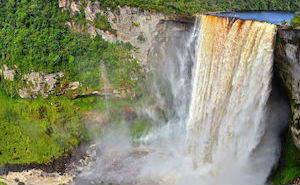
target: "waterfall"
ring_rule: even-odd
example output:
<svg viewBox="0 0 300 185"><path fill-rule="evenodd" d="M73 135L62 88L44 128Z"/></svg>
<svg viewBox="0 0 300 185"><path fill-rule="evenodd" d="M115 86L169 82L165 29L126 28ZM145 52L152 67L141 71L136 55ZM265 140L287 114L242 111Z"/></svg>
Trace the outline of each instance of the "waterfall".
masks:
<svg viewBox="0 0 300 185"><path fill-rule="evenodd" d="M132 144L127 128L112 129L99 143L98 147L100 152L94 166L86 170L77 177L77 184L89 184L89 181L107 184L171 185L264 185L268 176L278 157L279 149L279 133L283 120L287 120L287 104L270 97L273 62L273 50L276 31L276 26L268 23L246 20L239 20L203 15L198 17L193 28L185 32L176 32L164 43L158 42L152 58L156 69L153 77L147 85L154 103L150 105L146 104L138 108L138 115L153 119L157 124L146 136L139 138L140 146ZM165 111L163 115L154 111L152 108Z"/></svg>
<svg viewBox="0 0 300 185"><path fill-rule="evenodd" d="M246 162L250 155L256 148L260 141L265 129L265 119L266 104L271 90L270 85L272 77L273 55L273 46L276 30L276 26L268 23L251 21L235 20L212 16L201 16L201 30L199 34L195 72L189 118L187 126L188 133L186 142L189 151L193 157L195 167L207 164L221 163L224 159L224 155L235 160L237 162Z"/></svg>

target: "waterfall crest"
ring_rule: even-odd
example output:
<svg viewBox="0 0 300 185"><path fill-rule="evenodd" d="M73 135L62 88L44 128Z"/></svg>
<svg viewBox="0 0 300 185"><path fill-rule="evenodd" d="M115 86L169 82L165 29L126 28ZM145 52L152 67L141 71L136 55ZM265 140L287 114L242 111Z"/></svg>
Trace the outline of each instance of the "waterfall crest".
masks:
<svg viewBox="0 0 300 185"><path fill-rule="evenodd" d="M198 44L192 93L189 117L187 128L188 133L186 142L189 151L193 157L195 167L206 164L221 163L224 159L224 155L237 161L246 162L259 143L265 129L265 118L266 105L271 89L270 85L272 77L273 55L273 46L276 30L276 26L268 23L251 21L237 20L231 20L227 18L203 15L200 20L200 30L198 38Z"/></svg>

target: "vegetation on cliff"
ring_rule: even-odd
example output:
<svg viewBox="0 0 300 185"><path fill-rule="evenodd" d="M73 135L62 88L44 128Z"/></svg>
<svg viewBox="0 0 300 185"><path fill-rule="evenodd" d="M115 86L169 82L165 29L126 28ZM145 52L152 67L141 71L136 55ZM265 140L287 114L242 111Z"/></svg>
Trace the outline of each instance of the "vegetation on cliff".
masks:
<svg viewBox="0 0 300 185"><path fill-rule="evenodd" d="M64 80L71 81L80 81L82 89L102 89L100 61L104 63L109 80L116 89L129 89L136 86L137 80L141 75L140 68L135 59L131 57L130 53L133 48L130 44L121 42L112 44L105 41L99 36L91 38L86 31L79 33L68 28L66 22L74 18L58 7L58 1L28 0L21 1L9 0L0 1L0 67L6 64L11 69L16 69L15 81L11 82L0 78L0 105L5 105L0 107L0 167L6 164L46 163L61 156L87 138L86 132L81 115L82 111L86 111L84 102L90 105L89 109L103 107L108 104L99 98L96 103L88 101L92 98L74 100L70 100L65 96L51 96L46 100L39 97L34 100L25 100L15 96L23 84L22 76L36 70L43 73L64 72ZM82 14L74 17L75 24L84 24Z"/></svg>
<svg viewBox="0 0 300 185"><path fill-rule="evenodd" d="M282 156L281 157L277 168L272 177L272 183L276 185L289 183L288 182L293 180L300 175L300 167L299 162L300 164L300 159L299 150L295 147L291 133L289 132L286 137L284 143L284 148L282 152Z"/></svg>
<svg viewBox="0 0 300 185"><path fill-rule="evenodd" d="M111 27L111 26L107 20L105 15L103 15L97 14L94 21L94 24L96 28L106 31L110 31L112 33L116 33L116 30L113 30Z"/></svg>
<svg viewBox="0 0 300 185"><path fill-rule="evenodd" d="M296 28L299 27L300 27L300 13L296 14L292 19L291 22L291 26Z"/></svg>
<svg viewBox="0 0 300 185"><path fill-rule="evenodd" d="M105 42L99 35L92 39L87 32L78 33L69 29L65 22L70 21L70 17L66 11L61 11L58 6L58 1L44 1L40 0L28 1L23 1L5 0L0 2L0 65L4 63L11 68L16 67L18 72L16 81L20 83L23 74L33 71L37 71L47 73L62 71L66 74L66 79L73 81L79 81L87 88L101 88L101 83L99 63L102 60L108 67L109 76L116 87L123 87L130 88L135 84L135 80L132 80L132 71L139 74L139 68L137 63L130 55L130 50L134 48L129 44L119 42L115 44ZM10 89L11 84L1 88L6 89ZM80 24L82 19L73 19ZM97 26L104 26L98 20ZM16 84L12 86L16 87Z"/></svg>

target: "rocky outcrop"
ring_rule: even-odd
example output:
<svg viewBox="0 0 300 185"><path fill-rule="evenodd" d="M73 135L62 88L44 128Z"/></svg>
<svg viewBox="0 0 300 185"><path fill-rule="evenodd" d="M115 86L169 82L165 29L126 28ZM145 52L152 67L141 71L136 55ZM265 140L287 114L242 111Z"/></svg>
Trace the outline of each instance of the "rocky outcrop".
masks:
<svg viewBox="0 0 300 185"><path fill-rule="evenodd" d="M23 81L25 81L26 85L25 87L19 90L19 94L21 98L35 98L40 94L45 98L47 98L49 94L53 93L53 91L56 85L56 82L58 78L62 78L64 76L63 73L47 74L45 75L38 72L32 72L29 74L25 74L23 78Z"/></svg>
<svg viewBox="0 0 300 185"><path fill-rule="evenodd" d="M9 69L7 65L4 64L0 69L0 80L11 82L19 80L19 85L22 86L18 91L19 96L22 98L35 98L40 95L44 98L47 98L50 94L59 95L64 94L68 91L74 91L78 89L81 85L78 81L72 82L68 82L63 72L61 72L46 74L41 72L33 71L30 73L23 75L17 79L16 74L18 73L18 69L16 66L12 69Z"/></svg>
<svg viewBox="0 0 300 185"><path fill-rule="evenodd" d="M25 82L25 87L19 89L19 94L21 98L35 98L39 95L43 95L43 98L47 98L50 94L59 95L66 93L66 91L71 90L75 90L80 87L80 82L63 83L64 78L64 74L61 72L48 74L44 74L39 72L32 72L23 76L23 82Z"/></svg>
<svg viewBox="0 0 300 185"><path fill-rule="evenodd" d="M118 99L125 99L131 96L131 91L127 89L114 89L108 80L106 72L105 66L101 63L100 75L104 84L101 89L90 89L83 92L81 90L82 85L79 81L70 82L63 72L51 73L48 74L36 71L32 71L31 73L25 74L21 76L20 84L21 88L19 88L17 92L21 98L30 99L40 96L47 99L49 95L59 95L68 94L68 97L72 99L77 99L77 98L94 96L107 97ZM0 70L0 79L3 78L3 80L11 82L16 81L15 76L18 71L16 67L15 69L10 69L4 64Z"/></svg>
<svg viewBox="0 0 300 185"><path fill-rule="evenodd" d="M15 70L11 69L8 68L7 65L3 65L2 70L0 67L0 80L2 76L4 80L13 81L14 81L15 75L16 74Z"/></svg>
<svg viewBox="0 0 300 185"><path fill-rule="evenodd" d="M62 72L47 74L46 74L39 72L35 72L33 71L32 73L26 74L22 76L23 87L18 90L18 93L21 98L35 98L40 95L44 97L42 98L46 98L51 94L60 95L65 93L69 90L73 91L79 88L80 87L80 83L79 82L75 82L61 83L64 79L64 73ZM16 80L15 77L18 70L16 65L14 69L9 69L7 65L4 64L0 69L0 80L4 80L7 81L12 82Z"/></svg>
<svg viewBox="0 0 300 185"><path fill-rule="evenodd" d="M289 99L292 115L290 121L290 127L296 147L300 149L300 30L295 30L280 28L278 30L276 46L275 51L275 69L277 74L282 81Z"/></svg>

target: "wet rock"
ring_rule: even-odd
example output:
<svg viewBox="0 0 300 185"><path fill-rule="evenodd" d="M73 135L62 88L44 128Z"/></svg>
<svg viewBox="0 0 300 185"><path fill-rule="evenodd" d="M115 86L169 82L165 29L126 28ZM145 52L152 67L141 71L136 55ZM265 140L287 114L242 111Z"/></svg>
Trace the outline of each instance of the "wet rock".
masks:
<svg viewBox="0 0 300 185"><path fill-rule="evenodd" d="M283 83L286 92L288 96L291 108L292 113L292 117L290 127L293 137L295 145L300 149L300 93L300 74L299 76L300 70L300 30L280 29L278 30L277 41L275 51L275 67L276 71L275 71L280 78Z"/></svg>

